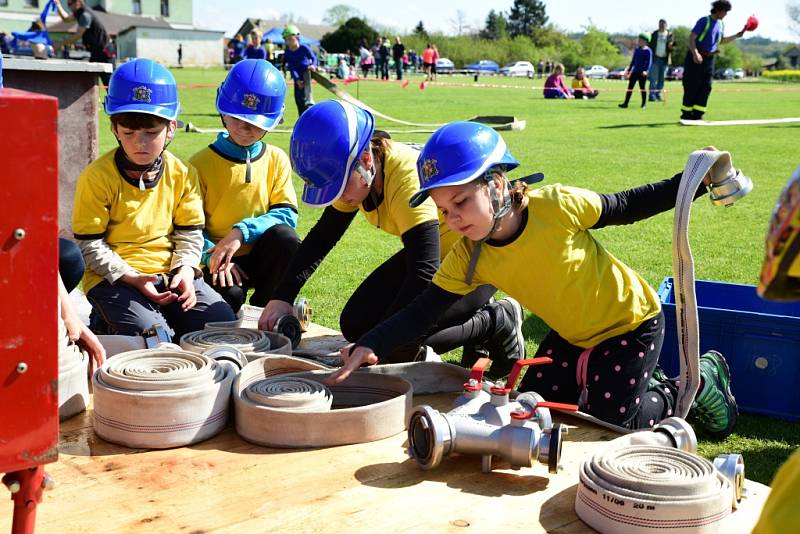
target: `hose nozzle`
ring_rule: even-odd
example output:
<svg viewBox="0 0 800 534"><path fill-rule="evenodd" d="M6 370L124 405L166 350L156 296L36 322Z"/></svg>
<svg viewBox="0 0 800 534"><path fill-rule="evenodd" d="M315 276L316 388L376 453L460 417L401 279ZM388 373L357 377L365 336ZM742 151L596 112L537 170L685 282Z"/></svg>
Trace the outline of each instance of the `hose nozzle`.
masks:
<svg viewBox="0 0 800 534"><path fill-rule="evenodd" d="M731 158L728 153L723 153L723 156L719 158L709 171L711 182L709 186L711 200L714 205L721 206L728 206L732 205L739 199L748 194L752 190L753 186L752 180L733 167Z"/></svg>

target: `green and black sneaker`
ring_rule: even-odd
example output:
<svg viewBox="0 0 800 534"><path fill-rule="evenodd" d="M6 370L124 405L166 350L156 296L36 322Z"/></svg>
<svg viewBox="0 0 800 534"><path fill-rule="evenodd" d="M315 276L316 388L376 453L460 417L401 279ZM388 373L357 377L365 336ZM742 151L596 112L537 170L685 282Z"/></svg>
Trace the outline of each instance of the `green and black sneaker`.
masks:
<svg viewBox="0 0 800 534"><path fill-rule="evenodd" d="M730 390L731 375L728 365L721 353L714 351L710 351L700 356L700 373L703 380L703 385L692 406L692 413L703 426L703 430L716 437L724 438L731 434L735 425L738 413L736 401Z"/></svg>

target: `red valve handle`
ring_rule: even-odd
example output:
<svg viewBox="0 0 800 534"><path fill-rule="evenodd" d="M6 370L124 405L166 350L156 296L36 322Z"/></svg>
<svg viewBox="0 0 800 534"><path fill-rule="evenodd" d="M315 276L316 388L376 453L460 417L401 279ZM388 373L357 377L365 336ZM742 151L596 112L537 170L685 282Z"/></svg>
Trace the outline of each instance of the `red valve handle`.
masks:
<svg viewBox="0 0 800 534"><path fill-rule="evenodd" d="M473 365L470 372L470 380L478 381L476 386L470 385L468 381L464 386L465 391L479 391L482 387L484 371L491 365L491 360L486 357L478 359Z"/></svg>
<svg viewBox="0 0 800 534"><path fill-rule="evenodd" d="M536 403L536 408L548 408L557 410L562 411L572 412L576 412L579 410L579 406L572 404L553 402L545 401Z"/></svg>
<svg viewBox="0 0 800 534"><path fill-rule="evenodd" d="M528 411L522 411L518 412L513 412L511 413L511 417L512 419L521 420L526 420L532 417L532 412Z"/></svg>
<svg viewBox="0 0 800 534"><path fill-rule="evenodd" d="M553 362L552 358L546 357L538 357L540 358L535 358L520 360L516 361L506 382L505 389L509 392L514 388L521 372L524 367L548 364Z"/></svg>
<svg viewBox="0 0 800 534"><path fill-rule="evenodd" d="M521 372L524 367L529 366L533 366L552 363L552 359L548 357L539 357L530 359L518 360L515 362L504 388L497 387L491 388L491 392L497 394L509 394L515 386Z"/></svg>

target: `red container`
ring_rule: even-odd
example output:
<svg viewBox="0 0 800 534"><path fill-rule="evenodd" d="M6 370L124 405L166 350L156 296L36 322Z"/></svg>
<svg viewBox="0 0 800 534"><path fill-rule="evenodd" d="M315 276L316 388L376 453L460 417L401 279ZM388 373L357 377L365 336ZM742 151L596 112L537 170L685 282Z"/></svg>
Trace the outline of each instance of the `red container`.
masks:
<svg viewBox="0 0 800 534"><path fill-rule="evenodd" d="M0 472L8 473L57 461L58 425L57 269L58 261L58 156L57 133L58 100L52 97L10 89L0 89L0 208L0 338Z"/></svg>

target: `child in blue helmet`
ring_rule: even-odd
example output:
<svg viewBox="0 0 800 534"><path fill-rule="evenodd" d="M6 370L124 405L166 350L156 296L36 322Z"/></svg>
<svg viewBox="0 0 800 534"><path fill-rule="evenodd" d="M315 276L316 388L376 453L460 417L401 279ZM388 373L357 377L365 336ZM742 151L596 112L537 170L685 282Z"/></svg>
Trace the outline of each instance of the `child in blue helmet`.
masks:
<svg viewBox="0 0 800 534"><path fill-rule="evenodd" d="M445 215L448 226L463 237L452 248L435 275L429 288L406 308L359 339L355 348L344 353L345 365L331 380L339 382L362 363L375 363L391 347L426 330L448 306L481 284L491 284L516 298L552 328L540 344L537 355L554 359L550 365L533 368L525 374L520 390L536 390L548 400L578 404L585 411L605 421L631 429L648 428L672 414L677 388L656 369L664 332L664 317L658 296L642 277L605 250L589 230L611 225L628 224L670 209L675 205L681 173L667 180L615 194L599 194L583 189L556 184L530 190L520 182L511 187L505 173L516 165L500 135L489 127L474 123L452 123L438 129L424 147L418 162L421 190L411 201L416 205L430 195ZM731 432L736 419L736 404L730 392L730 375L724 359L716 352L701 356L702 385L693 409L708 431L724 436Z"/></svg>
<svg viewBox="0 0 800 534"><path fill-rule="evenodd" d="M261 317L258 327L270 330L280 316L291 312L291 304L308 278L344 234L359 210L371 225L402 240L403 248L381 265L364 280L345 305L340 318L341 331L347 340L355 341L378 323L406 305L428 285L439 264L442 250L447 251L458 237L440 222L436 208L430 200L413 207L408 202L419 189L416 162L419 151L375 133L373 116L368 112L343 101L331 100L315 105L298 120L292 135L290 152L294 170L306 181L302 200L312 206L325 207L323 214L306 236ZM416 357L423 342L438 354L468 344L482 344L498 362L498 366L521 354L524 348L521 330L521 307L513 300L487 303L496 290L492 286L480 286L453 302L434 326L416 338L388 348L387 361L409 361ZM470 326L460 328L466 320Z"/></svg>
<svg viewBox="0 0 800 534"><path fill-rule="evenodd" d="M257 59L246 59L234 65L218 90L216 108L227 131L218 135L216 141L193 156L190 161L198 172L206 222L206 243L203 258L205 280L217 290L236 312L244 303L248 288L255 288L250 300L252 305L265 306L299 243L295 229L297 224L297 198L292 182L290 161L284 150L261 141L265 134L279 123L283 114L286 86L283 76L271 63Z"/></svg>
<svg viewBox="0 0 800 534"><path fill-rule="evenodd" d="M86 264L83 287L92 305L92 326L106 334L137 335L157 324L172 332L176 341L183 333L203 329L206 322L234 320L235 315L219 295L204 283L199 268L203 239L204 218L196 171L165 150L175 131L179 105L175 80L167 69L148 59L136 59L121 66L113 74L104 107L110 118L112 131L120 145L89 165L78 178L73 215L73 230Z"/></svg>
<svg viewBox="0 0 800 534"><path fill-rule="evenodd" d="M282 35L285 41L285 49L283 57L285 69L289 71L294 84L294 97L298 112L298 116L302 115L306 110L314 104L312 93L310 71L317 68L317 58L309 46L300 43L300 30L295 24L288 24L283 30Z"/></svg>

